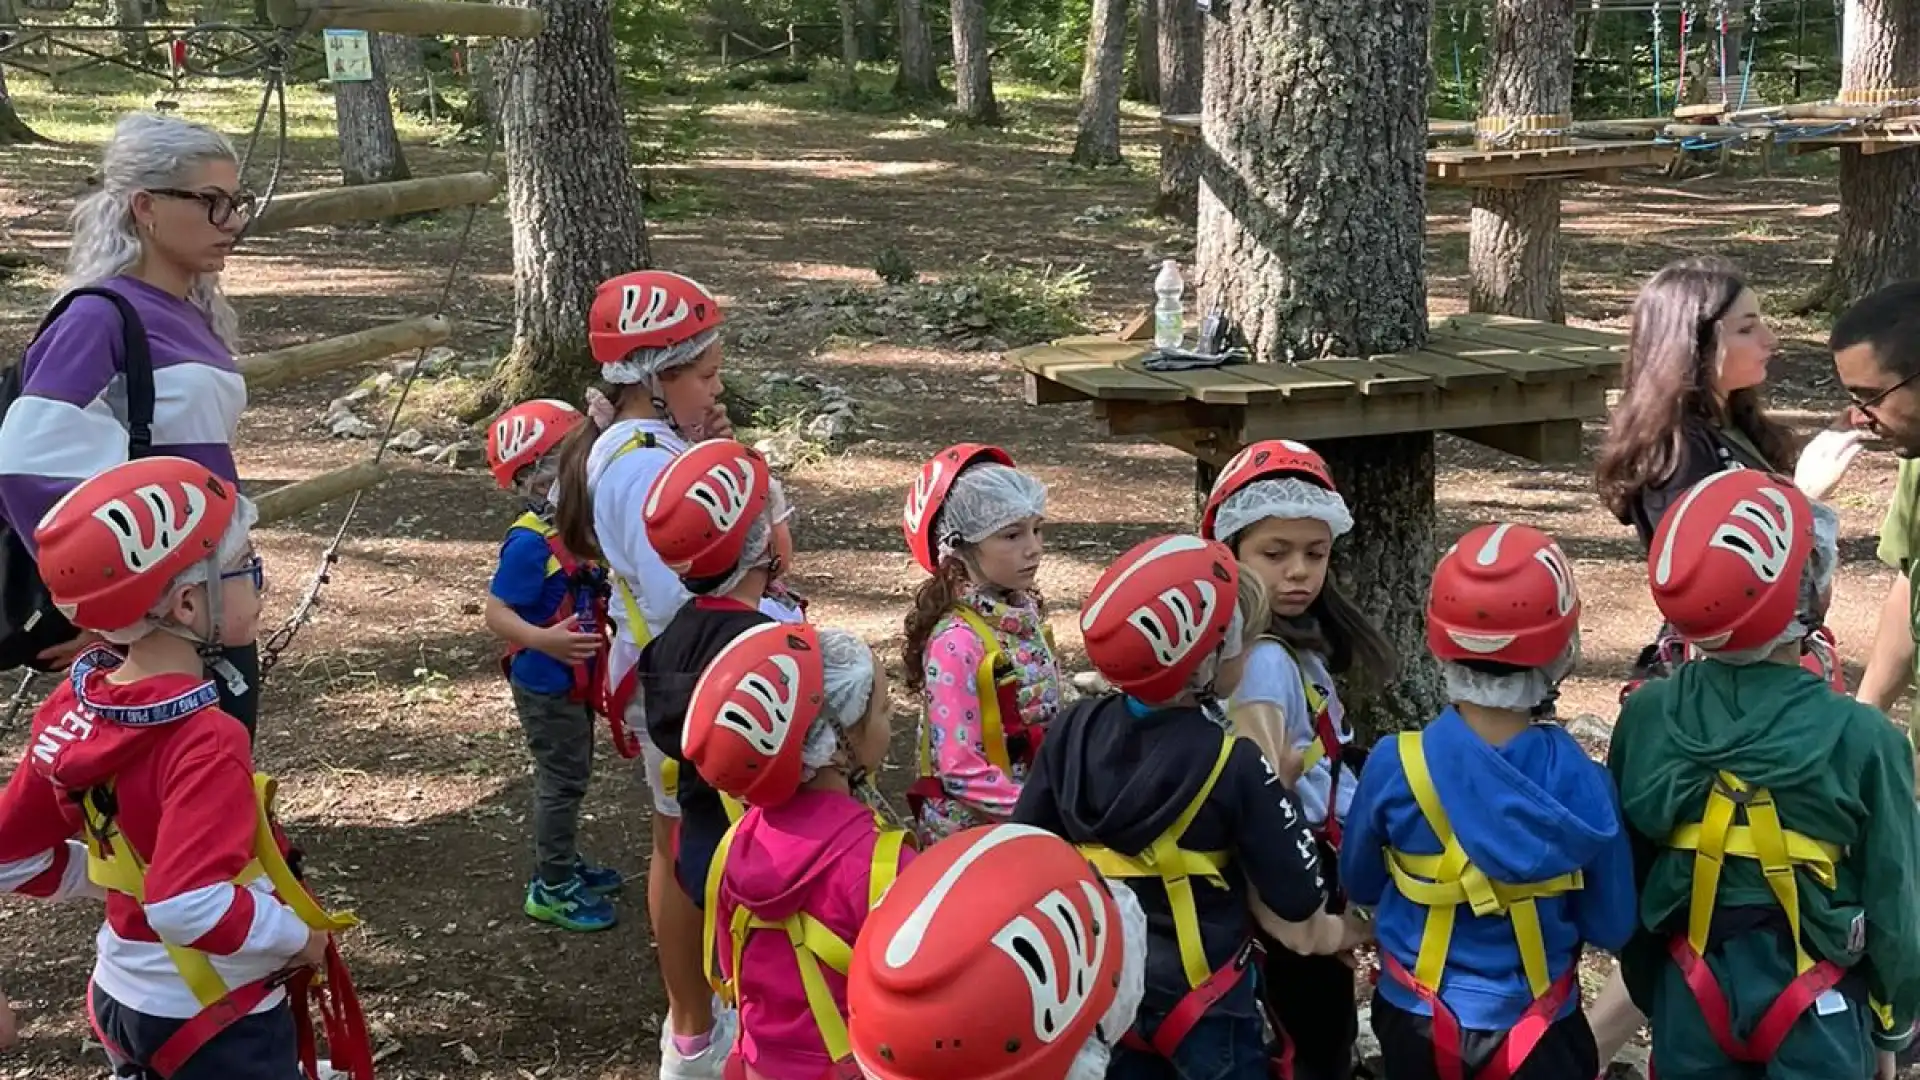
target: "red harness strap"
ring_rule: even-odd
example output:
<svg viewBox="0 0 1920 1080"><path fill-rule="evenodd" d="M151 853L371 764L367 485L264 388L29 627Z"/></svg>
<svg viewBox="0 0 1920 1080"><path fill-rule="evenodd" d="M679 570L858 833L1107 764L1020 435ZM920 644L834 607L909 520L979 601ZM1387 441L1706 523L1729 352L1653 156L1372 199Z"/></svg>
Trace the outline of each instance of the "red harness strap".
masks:
<svg viewBox="0 0 1920 1080"><path fill-rule="evenodd" d="M1204 1015L1239 984L1259 949L1257 942L1249 940L1223 966L1212 973L1200 986L1189 991L1167 1015L1149 1041L1131 1029L1120 1039L1120 1045L1134 1051L1154 1054L1171 1061L1174 1052Z"/></svg>
<svg viewBox="0 0 1920 1080"><path fill-rule="evenodd" d="M1036 759L1045 729L1039 725L1027 725L1021 717L1018 695L1019 684L1017 679L1009 677L996 678L995 692L1003 733L1009 743L1009 754L1012 750L1011 744L1016 737L1024 738L1024 750L1017 759L1022 764L1030 767ZM910 812L918 820L920 809L926 801L946 797L946 792L938 776L921 776L905 790Z"/></svg>
<svg viewBox="0 0 1920 1080"><path fill-rule="evenodd" d="M1326 815L1321 830L1327 841L1337 852L1341 844L1343 831L1335 811L1337 805L1338 789L1343 762L1342 747L1332 721L1329 705L1324 699L1314 719L1314 727L1317 739L1329 764L1329 784Z"/></svg>
<svg viewBox="0 0 1920 1080"><path fill-rule="evenodd" d="M1745 1042L1732 1035L1729 1006L1713 972L1681 934L1669 940L1669 954L1677 964L1702 1013L1705 1024L1721 1051L1732 1061L1760 1064L1772 1059L1798 1019L1820 996L1833 988L1844 975L1843 969L1829 961L1821 961L1795 978L1765 1012Z"/></svg>
<svg viewBox="0 0 1920 1080"><path fill-rule="evenodd" d="M1496 1048L1493 1055L1474 1075L1475 1080L1510 1080L1533 1051L1577 988L1577 965L1570 965L1544 995L1534 1000ZM1420 984L1393 955L1383 949L1380 953L1384 971L1427 1003L1432 1011L1432 1026L1436 1068L1440 1080L1465 1080L1467 1073L1460 1025L1436 992Z"/></svg>
<svg viewBox="0 0 1920 1080"><path fill-rule="evenodd" d="M605 714L609 708L606 681L601 674L611 643L608 631L609 620L604 599L587 591L581 580L583 566L566 548L557 534L545 536L549 552L568 583L560 605L544 625L553 626L575 616L580 616L580 632L595 634L600 641L596 655L571 665L571 699L587 705L597 713ZM501 661L503 674L509 674L513 659L525 650L522 645L509 645Z"/></svg>

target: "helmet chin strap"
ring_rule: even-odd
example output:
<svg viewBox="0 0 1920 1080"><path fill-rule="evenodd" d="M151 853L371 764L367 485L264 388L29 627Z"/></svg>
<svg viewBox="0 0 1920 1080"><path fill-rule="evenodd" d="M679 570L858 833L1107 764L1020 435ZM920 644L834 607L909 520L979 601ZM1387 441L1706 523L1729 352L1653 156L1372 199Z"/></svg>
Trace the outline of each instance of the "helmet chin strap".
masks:
<svg viewBox="0 0 1920 1080"><path fill-rule="evenodd" d="M204 584L207 597L208 633L204 637L190 628L168 620L160 624L159 629L194 643L200 656L208 669L220 678L232 695L237 696L246 692L248 684L244 676L224 655L224 647L220 645L222 625L221 611L223 584L220 562L217 555L206 560L208 577Z"/></svg>

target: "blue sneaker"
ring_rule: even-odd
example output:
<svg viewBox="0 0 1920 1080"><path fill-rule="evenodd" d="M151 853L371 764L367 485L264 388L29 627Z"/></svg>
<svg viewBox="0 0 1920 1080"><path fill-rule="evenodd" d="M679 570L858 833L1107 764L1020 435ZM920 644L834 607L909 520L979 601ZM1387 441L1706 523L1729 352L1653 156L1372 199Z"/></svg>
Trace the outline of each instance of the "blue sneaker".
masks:
<svg viewBox="0 0 1920 1080"><path fill-rule="evenodd" d="M535 919L574 932L593 932L609 929L615 925L616 917L613 907L606 899L591 892L577 875L561 886L549 886L537 878L530 883L524 904L525 913Z"/></svg>
<svg viewBox="0 0 1920 1080"><path fill-rule="evenodd" d="M588 891L600 896L609 896L619 893L623 888L625 879L623 874L613 868L592 866L582 857L577 857L574 869L576 876L583 882Z"/></svg>

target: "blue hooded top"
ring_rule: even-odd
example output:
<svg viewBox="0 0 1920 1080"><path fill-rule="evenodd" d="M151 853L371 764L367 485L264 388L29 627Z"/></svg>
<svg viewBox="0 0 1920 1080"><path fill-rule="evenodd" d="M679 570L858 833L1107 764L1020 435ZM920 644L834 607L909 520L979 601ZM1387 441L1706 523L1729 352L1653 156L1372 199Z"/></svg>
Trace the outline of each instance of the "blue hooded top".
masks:
<svg viewBox="0 0 1920 1080"><path fill-rule="evenodd" d="M1438 797L1469 860L1492 880L1518 884L1545 880L1577 870L1584 871L1583 890L1536 901L1551 976L1557 978L1577 961L1582 942L1615 952L1628 941L1637 917L1634 868L1611 777L1567 732L1555 725L1534 725L1501 747L1484 742L1450 706L1424 730L1423 749ZM1384 851L1390 847L1412 854L1438 854L1442 846L1419 808L1407 780L1397 739L1382 740L1369 757L1347 821L1340 862L1342 881L1353 903L1374 907L1378 944L1413 971L1428 910L1401 896L1389 875ZM1463 1028L1488 1031L1510 1030L1533 1000L1511 922L1505 915L1477 916L1464 906L1458 908L1439 995ZM1378 991L1395 1006L1420 1016L1432 1010L1396 979L1381 978ZM1577 994L1560 1011L1562 1018L1578 1007Z"/></svg>

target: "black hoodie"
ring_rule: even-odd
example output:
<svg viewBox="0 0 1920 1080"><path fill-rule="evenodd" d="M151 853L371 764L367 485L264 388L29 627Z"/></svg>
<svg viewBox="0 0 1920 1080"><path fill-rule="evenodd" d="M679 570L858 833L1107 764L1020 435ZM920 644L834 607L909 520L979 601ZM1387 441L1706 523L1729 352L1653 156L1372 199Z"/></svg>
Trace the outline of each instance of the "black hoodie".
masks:
<svg viewBox="0 0 1920 1080"><path fill-rule="evenodd" d="M728 644L754 626L773 620L757 609L727 597L698 596L683 605L661 633L643 649L637 666L649 738L662 753L680 764L676 797L681 811L679 844L675 865L675 878L698 906L703 904L707 869L729 822L718 792L702 779L682 751L683 731L693 689L708 665Z"/></svg>
<svg viewBox="0 0 1920 1080"><path fill-rule="evenodd" d="M1150 711L1118 694L1076 703L1054 719L1013 814L1013 820L1056 833L1074 844L1101 844L1127 856L1142 853L1185 811L1211 772L1227 732L1197 707ZM1214 971L1231 959L1251 933L1248 887L1280 918L1300 922L1318 911L1325 897L1315 840L1292 793L1279 781L1254 743L1236 738L1226 766L1181 841L1186 850L1231 852L1224 890L1199 880L1193 890L1207 964ZM1189 991L1164 883L1157 878L1127 878L1147 914L1150 937L1145 1008L1163 1013Z"/></svg>

